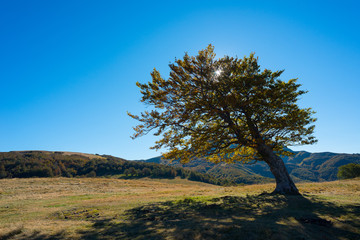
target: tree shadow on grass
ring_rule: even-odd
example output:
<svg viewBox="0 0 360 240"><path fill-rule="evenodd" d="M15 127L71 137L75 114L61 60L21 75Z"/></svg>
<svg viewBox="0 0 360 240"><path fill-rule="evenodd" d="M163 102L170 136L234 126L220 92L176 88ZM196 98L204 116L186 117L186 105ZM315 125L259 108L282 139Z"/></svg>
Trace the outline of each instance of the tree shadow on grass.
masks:
<svg viewBox="0 0 360 240"><path fill-rule="evenodd" d="M126 220L110 219L95 220L91 227L78 233L80 239L104 240L111 239L147 240L192 239L273 239L360 239L359 231L360 227L358 216L360 215L360 207L355 205L349 205L341 207L329 202L319 201L314 199L310 200L302 196L262 195L256 196L238 197L230 196L215 198L205 202L189 198L179 201L170 201L150 204L128 210L125 215ZM52 239L51 236L45 236L38 233L23 239ZM53 239L67 239L65 234L58 233ZM341 222L340 218L344 215L349 220Z"/></svg>
<svg viewBox="0 0 360 240"><path fill-rule="evenodd" d="M208 202L203 202L191 199L187 199L180 201L171 201L147 205L129 210L126 214L128 220L124 223L117 223L113 220L95 221L92 230L81 232L82 239L92 239L96 240L105 239L157 239L161 240L170 239L273 239L360 239L357 229L342 228L339 224L320 217L322 215L335 218L345 214L350 214L354 216L359 216L360 212L359 206L340 207L328 202L311 201L301 196L262 195L258 196L236 197L230 196L219 198L215 198ZM359 228L358 222L349 227Z"/></svg>

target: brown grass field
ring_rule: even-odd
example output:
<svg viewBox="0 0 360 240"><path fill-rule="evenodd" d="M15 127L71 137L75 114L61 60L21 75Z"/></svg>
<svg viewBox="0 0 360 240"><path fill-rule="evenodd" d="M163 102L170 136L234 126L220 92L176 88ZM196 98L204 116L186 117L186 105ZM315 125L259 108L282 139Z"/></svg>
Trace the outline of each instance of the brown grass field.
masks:
<svg viewBox="0 0 360 240"><path fill-rule="evenodd" d="M271 184L225 187L179 179L168 180L146 179L126 180L106 178L31 178L27 179L0 179L0 239L134 239L278 239L360 239L360 179L318 183L307 183L297 184L303 196L285 196L260 194L264 192L270 192L275 186Z"/></svg>

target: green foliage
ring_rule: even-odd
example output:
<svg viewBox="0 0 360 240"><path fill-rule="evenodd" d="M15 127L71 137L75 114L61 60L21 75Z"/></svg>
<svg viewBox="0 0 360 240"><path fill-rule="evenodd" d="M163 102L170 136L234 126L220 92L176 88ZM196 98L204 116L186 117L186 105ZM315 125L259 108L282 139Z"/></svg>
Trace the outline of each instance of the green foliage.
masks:
<svg viewBox="0 0 360 240"><path fill-rule="evenodd" d="M346 179L360 177L360 164L350 163L351 164L344 165L340 167L337 175L339 179Z"/></svg>
<svg viewBox="0 0 360 240"><path fill-rule="evenodd" d="M139 120L141 124L134 128L135 132L134 139L156 129L155 135L162 137L155 144L154 149L166 148L170 151L163 156L169 160L180 159L185 162L195 158L206 158L214 162L225 161L231 162L235 161L264 160L259 154L259 146L264 145L268 146L279 154L290 154L284 147L290 145L311 144L317 141L313 136L315 118L310 117L314 112L309 108L300 108L297 104L298 98L307 91L299 90L300 84L296 84L296 79L285 81L279 80L283 71L260 70L258 59L252 54L248 57L241 59L226 56L215 60L214 48L210 45L206 49L199 51L198 56L191 56L187 54L170 65L170 76L167 80L162 78L160 74L156 69L151 73L152 81L145 84L137 83L141 90L142 96L142 102L153 107L153 110L144 112L139 116L128 113L132 118Z"/></svg>

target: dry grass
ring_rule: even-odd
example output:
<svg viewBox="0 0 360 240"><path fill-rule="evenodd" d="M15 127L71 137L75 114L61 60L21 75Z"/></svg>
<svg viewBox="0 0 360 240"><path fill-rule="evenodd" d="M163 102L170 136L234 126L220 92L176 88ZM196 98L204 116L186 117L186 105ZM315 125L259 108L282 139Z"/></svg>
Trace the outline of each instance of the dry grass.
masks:
<svg viewBox="0 0 360 240"><path fill-rule="evenodd" d="M286 199L269 197L254 197L265 191L269 192L274 188L274 184L253 185L234 187L223 187L180 179L164 180L145 179L129 180L97 178L32 178L28 179L0 179L0 235L4 239L11 239L11 232L15 239L46 239L91 238L89 234L97 237L92 239L112 239L100 237L97 233L102 232L102 236L115 236L119 239L182 239L188 238L209 239L220 239L237 235L240 230L234 226L242 225L257 232L254 223L265 225L260 234L250 235L249 239L258 239L280 236L278 231L270 230L277 227L282 230L284 238L294 229L304 231L303 236L316 236L317 229L304 224L310 221L302 216L304 207L311 221L323 221L321 220L311 220L319 218L332 223L331 236L343 235L343 239L348 239L359 234L360 221L357 216L360 204L360 179L321 183L306 183L298 185L305 198L292 198L289 204ZM226 230L223 234L219 229L214 232L213 221L221 221L215 225ZM204 223L195 233L189 230L196 223L199 227L199 222ZM130 229L141 235L131 234L123 229ZM344 233L332 233L337 229L347 232L349 237ZM114 235L111 231L122 232L122 235ZM154 226L154 222L162 224ZM212 210L207 206L214 206ZM182 213L188 213L185 217Z"/></svg>
<svg viewBox="0 0 360 240"><path fill-rule="evenodd" d="M151 202L173 200L191 196L217 196L231 191L231 190L221 187L178 179L172 180L130 180L95 178L32 178L28 179L6 179L0 180L0 233L23 226L30 231L34 230L54 232L64 228L68 229L70 225L74 229L83 227L89 223L83 220L71 222L47 218L53 213L66 210L70 208L94 208L100 210L102 217L108 217L116 215L120 215L127 209Z"/></svg>

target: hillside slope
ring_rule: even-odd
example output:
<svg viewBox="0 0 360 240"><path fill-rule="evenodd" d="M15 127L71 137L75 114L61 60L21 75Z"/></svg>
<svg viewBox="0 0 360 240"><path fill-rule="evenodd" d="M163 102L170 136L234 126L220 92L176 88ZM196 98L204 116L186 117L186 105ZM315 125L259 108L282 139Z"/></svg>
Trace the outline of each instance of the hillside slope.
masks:
<svg viewBox="0 0 360 240"><path fill-rule="evenodd" d="M337 179L338 168L343 165L350 163L360 163L360 154L342 154L326 152L320 153L311 153L304 151L300 151L298 152L294 152L294 155L290 157L284 157L283 159L287 167L290 174L296 182L303 181L312 181L316 182L321 181L332 181ZM186 164L182 164L178 161L171 162L161 157L156 157L146 160L145 162L159 163L164 165L180 167L184 167L186 169L194 170L203 173L207 173L215 177L225 177L237 183L259 183L272 181L273 176L268 166L263 162L257 162L250 164L235 163L231 164L222 163L216 164L200 159L196 159Z"/></svg>
<svg viewBox="0 0 360 240"><path fill-rule="evenodd" d="M221 185L228 184L227 179L217 179L206 173L201 173L182 168L177 168L158 164L135 161L130 161L108 155L96 155L81 153L66 152L34 151L14 151L10 152L0 152L0 178L18 178L41 177L91 177L104 176L120 178L140 178L144 177L157 178L172 178L179 177L191 180Z"/></svg>
<svg viewBox="0 0 360 240"><path fill-rule="evenodd" d="M234 183L241 183L248 184L272 182L274 177L266 164L262 162L256 162L252 164L246 164L238 163L230 164L222 163L216 164L199 159L195 159L187 164L182 164L178 161L170 162L160 157L153 158L143 161L131 161L107 155L97 155L82 153L67 152L31 151L13 151L11 152L0 152L0 178L47 177L61 176L66 177L79 177L114 176L124 178L139 178L143 177L160 178L173 178L178 176L192 180L222 185ZM293 157L283 157L284 161L293 179L298 182L303 181L331 181L337 179L338 168L343 165L350 163L360 163L360 154L340 154L327 152L321 153L312 153L302 151L294 153Z"/></svg>

